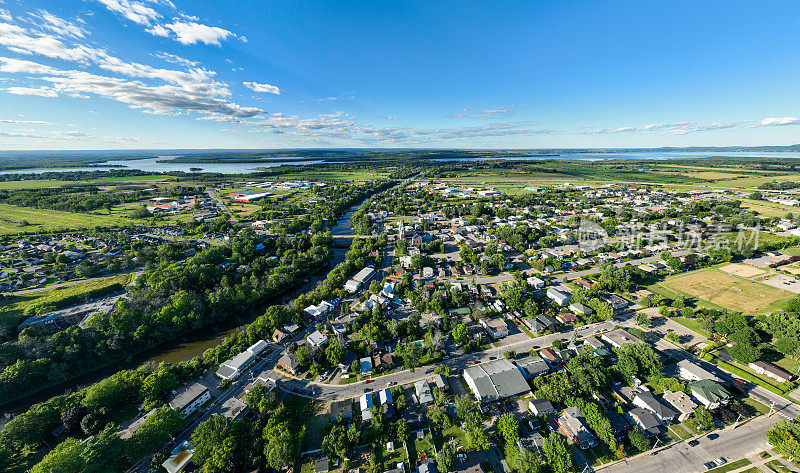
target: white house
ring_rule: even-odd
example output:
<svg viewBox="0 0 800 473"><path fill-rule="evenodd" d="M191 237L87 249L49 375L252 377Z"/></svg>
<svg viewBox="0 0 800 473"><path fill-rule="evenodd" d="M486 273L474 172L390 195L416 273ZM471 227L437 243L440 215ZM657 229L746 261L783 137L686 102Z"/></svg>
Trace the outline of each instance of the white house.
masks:
<svg viewBox="0 0 800 473"><path fill-rule="evenodd" d="M547 297L559 305L566 305L569 301L571 297L571 294L568 294L551 287L547 289L546 294Z"/></svg>
<svg viewBox="0 0 800 473"><path fill-rule="evenodd" d="M324 334L317 330L312 333L307 337L307 342L314 347L320 347L325 346L328 342L328 337Z"/></svg>

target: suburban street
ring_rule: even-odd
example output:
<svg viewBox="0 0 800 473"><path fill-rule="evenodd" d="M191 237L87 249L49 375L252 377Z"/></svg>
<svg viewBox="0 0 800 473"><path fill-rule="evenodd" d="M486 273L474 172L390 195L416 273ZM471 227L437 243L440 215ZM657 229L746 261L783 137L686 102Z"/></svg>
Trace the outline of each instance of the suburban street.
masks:
<svg viewBox="0 0 800 473"><path fill-rule="evenodd" d="M765 433L780 417L773 414L759 417L741 424L718 431L719 437L714 440L709 440L704 436L698 437L700 444L694 447L689 446L687 441L679 442L658 450L656 454L647 453L605 466L598 467L594 471L601 471L609 473L634 471L638 473L661 473L667 471L674 473L688 473L705 471L704 463L722 457L730 461L769 449L766 440Z"/></svg>

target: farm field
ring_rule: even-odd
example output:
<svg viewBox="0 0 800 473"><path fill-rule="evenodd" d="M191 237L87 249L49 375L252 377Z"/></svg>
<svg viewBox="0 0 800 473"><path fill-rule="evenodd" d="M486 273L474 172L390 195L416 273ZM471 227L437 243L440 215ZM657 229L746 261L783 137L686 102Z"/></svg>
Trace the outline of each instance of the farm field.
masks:
<svg viewBox="0 0 800 473"><path fill-rule="evenodd" d="M669 288L726 309L737 311L750 315L778 309L787 301L792 298L794 294L755 282L733 276L718 270L710 269L697 271L665 280L662 284Z"/></svg>
<svg viewBox="0 0 800 473"><path fill-rule="evenodd" d="M92 228L100 226L115 226L134 225L134 220L122 217L94 215L14 206L6 204L0 204L0 235L13 234L21 232L50 231L58 231L82 228Z"/></svg>

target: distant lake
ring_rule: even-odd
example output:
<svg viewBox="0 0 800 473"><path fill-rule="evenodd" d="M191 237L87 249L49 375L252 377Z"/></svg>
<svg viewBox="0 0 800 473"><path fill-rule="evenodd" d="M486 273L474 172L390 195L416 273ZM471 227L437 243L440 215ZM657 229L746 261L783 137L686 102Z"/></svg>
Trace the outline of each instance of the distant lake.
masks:
<svg viewBox="0 0 800 473"><path fill-rule="evenodd" d="M256 168L266 168L284 165L302 165L323 163L321 159L297 161L271 161L244 163L192 163L158 162L171 159L177 156L158 156L160 157L129 160L115 160L98 163L98 166L92 166L69 168L39 169L16 170L0 171L0 174L39 174L47 172L94 171L116 169L140 170L150 172L206 172L228 174L245 174L256 172ZM200 168L202 171L194 171L190 168Z"/></svg>
<svg viewBox="0 0 800 473"><path fill-rule="evenodd" d="M474 158L433 158L434 161L490 160L533 160L556 159L570 159L596 161L601 160L661 160L677 158L703 158L715 156L748 157L791 158L800 158L800 152L725 152L721 151L703 152L670 152L648 151L646 152L607 152L565 153L554 155L525 156L515 157L490 157L478 159Z"/></svg>
<svg viewBox="0 0 800 473"><path fill-rule="evenodd" d="M158 156L160 157L126 160L110 160L94 166L44 169L24 169L0 171L0 174L39 174L47 172L96 171L119 169L138 170L150 172L205 172L227 174L245 174L257 172L257 168L267 168L285 165L304 165L325 163L325 159L316 159L285 161L270 161L243 163L196 163L158 162L168 160L177 156ZM454 158L436 158L431 161L507 160L571 159L592 161L607 160L661 160L677 158L702 158L715 156L784 158L800 158L800 152L668 152L649 151L645 152L616 152L602 153L598 152L576 153L541 156L499 157L476 158L472 157ZM200 171L190 169L199 167Z"/></svg>

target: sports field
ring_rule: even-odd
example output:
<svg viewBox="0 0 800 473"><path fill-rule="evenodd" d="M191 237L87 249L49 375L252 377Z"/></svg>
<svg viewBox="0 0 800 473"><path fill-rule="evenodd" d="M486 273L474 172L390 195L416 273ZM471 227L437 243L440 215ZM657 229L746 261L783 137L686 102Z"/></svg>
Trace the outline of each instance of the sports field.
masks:
<svg viewBox="0 0 800 473"><path fill-rule="evenodd" d="M93 228L99 226L120 226L133 224L134 220L122 217L95 215L14 206L6 204L0 204L0 235L13 234L21 232L50 231L70 230L80 228Z"/></svg>
<svg viewBox="0 0 800 473"><path fill-rule="evenodd" d="M749 265L741 264L737 263L733 263L718 268L722 271L726 273L745 278L749 278L760 275L764 273L764 271Z"/></svg>
<svg viewBox="0 0 800 473"><path fill-rule="evenodd" d="M741 278L713 269L697 271L665 280L661 285L720 307L748 314L762 313L779 309L785 302L794 297L793 293Z"/></svg>

